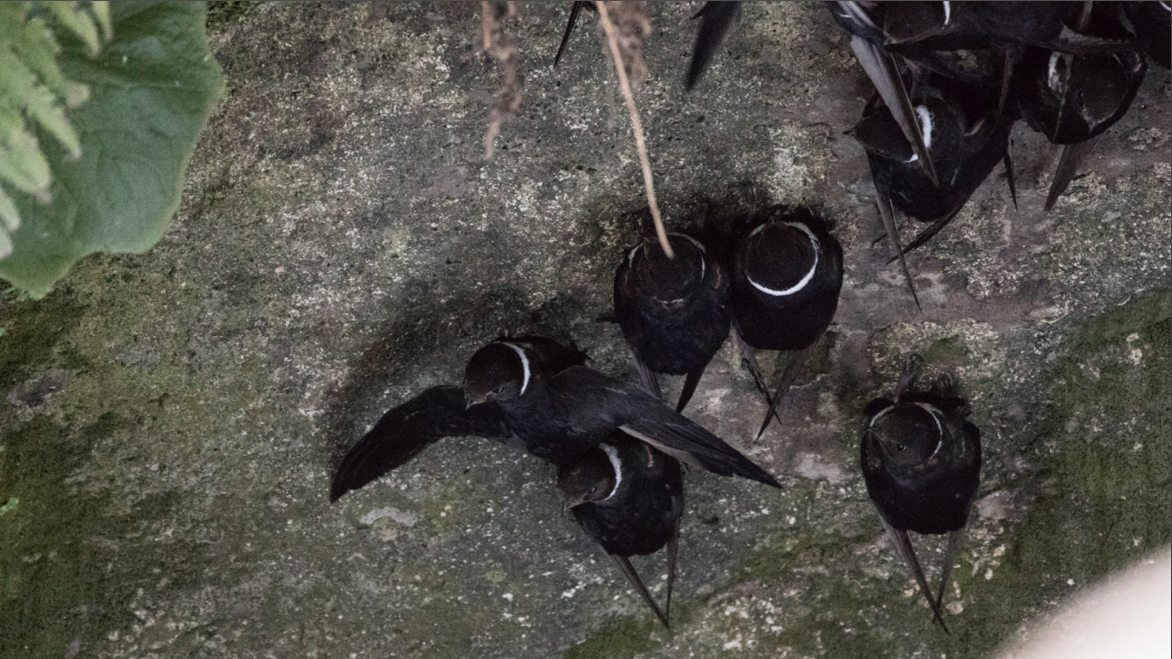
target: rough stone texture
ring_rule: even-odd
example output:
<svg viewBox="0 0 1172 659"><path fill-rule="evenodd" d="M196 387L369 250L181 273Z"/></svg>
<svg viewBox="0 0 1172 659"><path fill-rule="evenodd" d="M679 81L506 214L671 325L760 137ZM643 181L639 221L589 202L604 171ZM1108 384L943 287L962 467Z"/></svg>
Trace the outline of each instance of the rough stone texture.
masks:
<svg viewBox="0 0 1172 659"><path fill-rule="evenodd" d="M559 72L550 68L567 7L529 4L510 27L522 49L523 110L503 127L494 162L482 160L486 107L499 75L475 50L480 18L475 4L265 5L213 25L211 35L230 88L195 152L182 209L163 240L145 256L90 258L42 302L6 300L0 308L0 504L0 632L2 657L647 657L982 656L1097 578L1168 542L1170 450L1170 76L1153 67L1129 115L1107 133L1056 210L1040 212L1056 154L1022 126L1014 133L1021 206L1015 212L1000 173L989 178L951 228L911 259L925 304L917 314L882 246L863 152L844 132L862 109L869 87L823 8L808 4L749 5L698 90L685 95L681 81L693 38L692 3L651 6L653 31L644 51L651 75L638 94L663 211L677 225L716 199L729 208L770 201L813 203L837 224L848 272L838 319L782 411L788 424L750 441L765 410L730 344L718 355L690 409L693 416L782 478L782 492L691 470L672 636L666 635L612 567L560 510L550 467L511 449L469 439L443 442L404 468L331 507L326 499L332 456L390 406L430 384L457 381L465 358L500 331L567 328L604 371L633 379L634 370L617 330L592 320L608 308L613 266L635 234L629 213L644 204L632 134L587 16ZM903 357L916 350L971 397L987 451L980 496L949 597L951 637L939 632L882 532L856 465L859 410L870 397L890 390ZM639 562L654 591L663 592L663 559ZM919 541L934 575L941 543Z"/></svg>

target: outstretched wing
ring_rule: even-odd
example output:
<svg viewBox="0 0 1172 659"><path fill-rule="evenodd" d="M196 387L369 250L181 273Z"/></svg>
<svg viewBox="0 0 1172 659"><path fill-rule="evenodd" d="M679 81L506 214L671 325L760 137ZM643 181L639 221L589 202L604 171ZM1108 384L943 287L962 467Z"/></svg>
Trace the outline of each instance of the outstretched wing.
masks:
<svg viewBox="0 0 1172 659"><path fill-rule="evenodd" d="M358 489L388 472L404 464L430 445L446 437L457 436L476 436L503 440L512 435L497 407L491 404L477 405L466 409L463 391L460 387L444 385L431 388L385 413L370 431L350 448L338 468L331 486L330 499L335 501L349 491Z"/></svg>
<svg viewBox="0 0 1172 659"><path fill-rule="evenodd" d="M586 417L573 420L574 425L590 434L600 434L604 426L619 430L680 460L696 464L714 473L728 476L737 475L776 487L781 487L774 477L718 437L642 390L614 379L588 368L574 367L558 375L554 382L558 394Z"/></svg>

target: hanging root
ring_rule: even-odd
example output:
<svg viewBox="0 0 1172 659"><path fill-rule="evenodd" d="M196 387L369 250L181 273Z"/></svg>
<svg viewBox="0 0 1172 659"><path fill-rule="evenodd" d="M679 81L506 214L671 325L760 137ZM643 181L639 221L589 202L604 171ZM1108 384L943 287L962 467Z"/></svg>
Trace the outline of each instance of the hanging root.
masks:
<svg viewBox="0 0 1172 659"><path fill-rule="evenodd" d="M509 38L504 28L504 21L516 14L515 2L509 1L486 1L481 1L482 13L482 31L483 51L498 63L504 75L504 81L494 98L493 106L490 111L489 123L484 140L486 159L492 160L495 147L495 141L500 132L503 121L513 116L520 107L521 97L516 70L517 48Z"/></svg>
<svg viewBox="0 0 1172 659"><path fill-rule="evenodd" d="M646 195L660 244L668 258L674 258L674 253L668 241L662 218L658 206L654 188L651 169L642 126L631 89L630 76L640 81L646 74L646 67L641 56L642 39L649 31L649 26L642 3L630 2L597 2L600 23L617 72L620 89L630 114L637 149L640 159ZM612 24L610 14L612 10L615 19Z"/></svg>

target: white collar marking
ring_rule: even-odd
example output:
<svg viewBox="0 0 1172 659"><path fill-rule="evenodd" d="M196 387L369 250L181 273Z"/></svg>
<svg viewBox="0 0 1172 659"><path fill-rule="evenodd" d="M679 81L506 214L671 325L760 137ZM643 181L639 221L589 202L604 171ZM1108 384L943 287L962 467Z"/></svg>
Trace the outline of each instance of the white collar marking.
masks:
<svg viewBox="0 0 1172 659"><path fill-rule="evenodd" d="M530 381L531 373L529 360L523 348L515 344L506 342L502 342L502 344L511 348L517 353L520 358L523 369L523 380L519 395L524 395Z"/></svg>
<svg viewBox="0 0 1172 659"><path fill-rule="evenodd" d="M942 425L940 419L941 411L937 408L929 404L917 402L913 404L930 413L938 428L939 440L934 450L927 460L929 460L935 456L942 447L944 436ZM873 427L876 422L883 416L896 407L896 405L891 405L880 411L872 417L867 428Z"/></svg>
<svg viewBox="0 0 1172 659"><path fill-rule="evenodd" d="M938 428L939 439L937 444L931 455L926 460L931 460L939 451L943 445L944 434L940 417L942 413L939 409L931 405L924 403L914 403L931 414Z"/></svg>
<svg viewBox="0 0 1172 659"><path fill-rule="evenodd" d="M704 277L706 270L705 256L706 250L702 243L692 237L685 234L674 232L669 232L668 236L679 236L686 239L696 246L701 253L701 280ZM629 269L633 267L633 261L638 251L644 244L640 243L629 252L627 260Z"/></svg>
<svg viewBox="0 0 1172 659"><path fill-rule="evenodd" d="M794 227L806 233L814 249L814 261L811 267L804 277L796 284L788 289L780 290L769 289L753 281L751 277L747 277L750 284L755 288L768 295L777 297L791 295L803 289L813 278L819 262L819 244L817 239L810 229L803 223L784 222L786 226ZM749 238L761 231L765 226L765 222L750 233Z"/></svg>
<svg viewBox="0 0 1172 659"><path fill-rule="evenodd" d="M933 125L931 114L924 105L918 105L914 109L919 119L924 145L926 150L930 149L932 140L931 138ZM918 161L918 154L914 154L911 158L905 161L908 163Z"/></svg>
<svg viewBox="0 0 1172 659"><path fill-rule="evenodd" d="M895 405L891 405L881 410L872 417L868 424L868 429L872 428L876 422L890 411L894 409Z"/></svg>
<svg viewBox="0 0 1172 659"><path fill-rule="evenodd" d="M1065 66L1063 72L1059 72L1057 67L1059 61L1064 61L1061 53L1054 51L1049 58L1047 83L1050 90L1057 95L1064 95L1065 82L1063 79L1065 71Z"/></svg>
<svg viewBox="0 0 1172 659"><path fill-rule="evenodd" d="M945 16L944 21L944 25L948 25L950 21L951 8L950 5L951 4L948 0L943 2Z"/></svg>
<svg viewBox="0 0 1172 659"><path fill-rule="evenodd" d="M616 494L622 481L622 476L621 463L616 447L603 443L598 446L604 451L612 465L615 473L615 484L611 491L603 500L608 500Z"/></svg>

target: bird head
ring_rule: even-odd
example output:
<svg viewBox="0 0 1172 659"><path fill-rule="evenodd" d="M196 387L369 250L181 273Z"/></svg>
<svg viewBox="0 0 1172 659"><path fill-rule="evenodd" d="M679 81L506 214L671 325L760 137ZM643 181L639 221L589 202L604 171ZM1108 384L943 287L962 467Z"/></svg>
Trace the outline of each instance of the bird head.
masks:
<svg viewBox="0 0 1172 659"><path fill-rule="evenodd" d="M743 242L740 263L743 272L752 286L763 294L774 297L782 297L800 292L812 280L819 261L819 242L812 230L803 222L772 220L761 224L752 230Z"/></svg>
<svg viewBox="0 0 1172 659"><path fill-rule="evenodd" d="M674 258L668 258L653 237L645 238L643 242L628 253L628 264L636 287L646 295L662 302L673 302L688 296L690 290L703 282L708 267L705 258L705 249L699 241L687 235L673 232L667 235L674 252Z"/></svg>
<svg viewBox="0 0 1172 659"><path fill-rule="evenodd" d="M498 340L478 350L469 361L465 369L464 386L466 406L490 402L502 402L521 397L528 391L533 375L530 359L522 347L514 343Z"/></svg>
<svg viewBox="0 0 1172 659"><path fill-rule="evenodd" d="M944 438L943 412L926 403L904 403L887 407L873 415L865 431L865 438L878 446L885 461L897 465L910 466L922 464L932 459L942 446Z"/></svg>
<svg viewBox="0 0 1172 659"><path fill-rule="evenodd" d="M614 448L606 444L601 444L598 450L590 451L584 458L572 464L558 468L558 486L564 497L563 510L568 510L583 504L601 501L610 497L621 480L621 475L617 453Z"/></svg>

